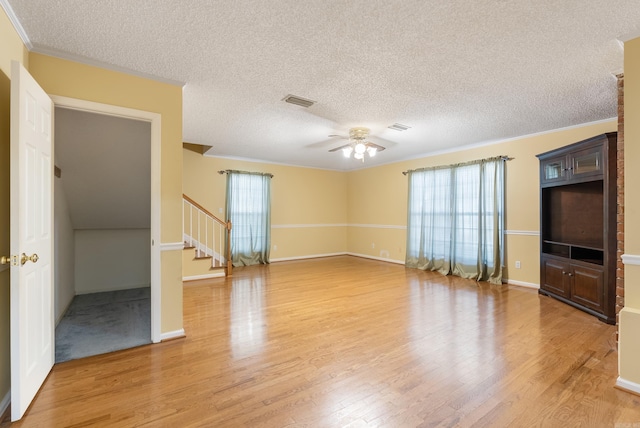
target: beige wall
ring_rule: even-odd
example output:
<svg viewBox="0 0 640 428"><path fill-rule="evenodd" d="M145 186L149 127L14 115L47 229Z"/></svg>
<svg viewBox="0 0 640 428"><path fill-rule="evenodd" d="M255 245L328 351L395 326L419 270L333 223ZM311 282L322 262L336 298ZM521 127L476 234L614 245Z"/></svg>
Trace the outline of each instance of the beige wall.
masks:
<svg viewBox="0 0 640 428"><path fill-rule="evenodd" d="M54 306L56 325L58 324L75 295L75 276L74 271L75 245L74 232L64 188L60 179L56 177L54 180L54 247L54 291L55 301Z"/></svg>
<svg viewBox="0 0 640 428"><path fill-rule="evenodd" d="M75 273L75 294L83 294L144 287L150 287L150 253L149 249L150 235L150 229L87 229L85 230L75 230L74 236L75 252Z"/></svg>
<svg viewBox="0 0 640 428"><path fill-rule="evenodd" d="M640 213L640 195L636 186L640 181L640 169L635 169L635 159L640 160L640 107L640 37L625 43L624 88L625 144L624 148L625 164L625 198L624 202L625 212L625 256L635 260L628 261L625 257L625 289L624 293L625 305L620 314L619 361L620 379L626 382L630 382L630 386L636 393L640 393L640 341L637 336L640 331L640 266L638 262L640 258L640 224L637 220Z"/></svg>
<svg viewBox="0 0 640 428"><path fill-rule="evenodd" d="M407 227L407 177L401 174L405 170L431 166L445 165L500 155L505 155L514 158L506 164L506 226L507 232L505 262L507 266L506 276L512 283L539 286L539 178L537 154L606 132L617 131L617 120L608 121L517 139L491 145L355 171L348 174L348 252L400 261L405 261L406 230L398 227ZM515 269L515 260L521 261L521 269Z"/></svg>
<svg viewBox="0 0 640 428"><path fill-rule="evenodd" d="M28 52L13 27L2 8L0 8L0 255L8 255L10 230L9 215L9 182L10 90L11 61L16 60L28 67ZM0 265L0 406L4 404L3 400L7 399L10 388L10 333L9 314L10 306L9 297L10 283L9 270Z"/></svg>
<svg viewBox="0 0 640 428"><path fill-rule="evenodd" d="M158 113L162 115L161 123L161 243L172 243L181 242L182 144L182 91L181 87L43 55L32 53L29 56L29 71L48 94L61 96ZM161 258L161 332L166 333L182 330L182 297L181 272L182 258L179 250L163 251Z"/></svg>
<svg viewBox="0 0 640 428"><path fill-rule="evenodd" d="M226 176L218 174L219 170L233 169L257 172L268 172L274 174L271 187L272 233L271 259L273 260L334 254L346 252L346 225L347 219L346 174L341 172L209 157L184 149L183 159L184 163L184 193L224 221L224 214L226 187Z"/></svg>

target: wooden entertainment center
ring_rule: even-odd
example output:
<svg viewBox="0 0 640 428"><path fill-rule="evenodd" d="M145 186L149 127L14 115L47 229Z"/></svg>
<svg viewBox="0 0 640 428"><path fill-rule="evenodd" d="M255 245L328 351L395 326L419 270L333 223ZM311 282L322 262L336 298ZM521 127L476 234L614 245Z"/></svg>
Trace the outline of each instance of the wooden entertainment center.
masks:
<svg viewBox="0 0 640 428"><path fill-rule="evenodd" d="M616 220L617 209L616 200L617 132L599 135L537 156L540 162L540 193L541 249L540 294L548 295L591 314L610 324L615 324Z"/></svg>

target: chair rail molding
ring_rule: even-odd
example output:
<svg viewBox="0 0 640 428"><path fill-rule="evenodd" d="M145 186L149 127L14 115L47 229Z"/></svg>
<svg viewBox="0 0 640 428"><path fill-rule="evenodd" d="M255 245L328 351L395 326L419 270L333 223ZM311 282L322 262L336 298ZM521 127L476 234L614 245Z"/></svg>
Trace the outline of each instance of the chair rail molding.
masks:
<svg viewBox="0 0 640 428"><path fill-rule="evenodd" d="M623 264L628 265L640 265L640 255L624 254L621 257Z"/></svg>
<svg viewBox="0 0 640 428"><path fill-rule="evenodd" d="M184 249L184 242L170 242L166 243L161 243L160 246L160 251L167 251L180 250Z"/></svg>

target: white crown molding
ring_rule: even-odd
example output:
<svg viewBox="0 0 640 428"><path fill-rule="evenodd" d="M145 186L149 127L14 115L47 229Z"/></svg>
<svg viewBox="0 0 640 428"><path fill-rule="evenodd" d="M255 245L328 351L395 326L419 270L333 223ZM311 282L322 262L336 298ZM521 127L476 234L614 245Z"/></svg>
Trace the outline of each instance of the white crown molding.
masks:
<svg viewBox="0 0 640 428"><path fill-rule="evenodd" d="M9 3L5 0L0 0L0 5L4 10L6 14L13 26L18 35L22 41L29 51L32 51L33 45L25 31L24 28L18 19Z"/></svg>
<svg viewBox="0 0 640 428"><path fill-rule="evenodd" d="M155 75L134 70L118 66L79 55L56 49L50 48L31 42L26 32L9 3L5 0L0 0L0 5L4 10L6 14L23 43L30 52L32 52L63 59L91 66L97 67L127 74L164 83L176 86L184 87L186 82L173 79L163 78Z"/></svg>
<svg viewBox="0 0 640 428"><path fill-rule="evenodd" d="M395 164L408 161L422 159L447 154L455 153L488 146L511 142L515 142L519 140L541 136L585 127L617 121L617 117L613 117L600 120L550 130L503 139L490 140L452 148L428 152L396 160L369 166L364 166L360 168L354 168L344 172L350 172L383 166Z"/></svg>
<svg viewBox="0 0 640 428"><path fill-rule="evenodd" d="M640 31L636 31L634 32L625 34L618 37L617 36L617 40L623 43L627 42L640 37Z"/></svg>
<svg viewBox="0 0 640 428"><path fill-rule="evenodd" d="M264 160L259 159L242 157L234 156L225 156L221 155L209 154L209 151L213 150L213 148L202 154L202 156L212 158L227 160L235 160L239 161L257 163L290 167L296 168L313 169L317 170L337 172L346 173L351 170L338 169L334 168L325 168L304 166L300 165L287 163ZM193 144L204 145L197 143L190 143Z"/></svg>
<svg viewBox="0 0 640 428"><path fill-rule="evenodd" d="M151 74L138 71L93 59L80 55L72 54L68 52L43 46L35 43L29 51L36 53L63 59L82 64L122 73L127 74L146 79L157 81L175 86L184 87L186 82L177 80L164 78Z"/></svg>
<svg viewBox="0 0 640 428"><path fill-rule="evenodd" d="M408 161L432 157L441 155L454 153L493 145L517 141L523 139L536 137L600 124L617 121L617 117L609 118L555 129L504 139L490 140L453 148L430 152L420 154L387 162L379 163L374 165L354 166L344 169L327 168L311 167L293 164L283 163L242 157L226 156L211 154L205 152L203 156L212 158L243 161L257 163L278 165L298 168L311 169L348 173L400 163Z"/></svg>

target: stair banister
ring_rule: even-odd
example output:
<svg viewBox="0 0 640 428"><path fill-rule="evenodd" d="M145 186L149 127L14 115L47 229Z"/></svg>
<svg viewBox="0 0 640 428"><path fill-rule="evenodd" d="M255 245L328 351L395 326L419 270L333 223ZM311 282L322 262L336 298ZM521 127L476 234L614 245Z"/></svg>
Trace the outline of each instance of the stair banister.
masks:
<svg viewBox="0 0 640 428"><path fill-rule="evenodd" d="M183 194L183 235L187 235L189 246L196 246L198 256L212 257L212 267L218 261L225 266L225 275L230 276L232 272L232 267L230 246L228 245L226 254L224 253L223 230L226 229L226 240L230 243L232 226L230 221L223 221L191 198ZM215 251L215 241L216 229L219 230L218 234L218 252ZM196 217L195 231L196 235L194 235L194 214ZM210 220L212 224L212 228L210 232L208 224ZM188 211L188 223L185 217L185 211ZM204 215L204 225L201 224L201 219ZM210 242L213 248L209 248ZM209 234L213 234L210 239Z"/></svg>

